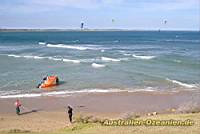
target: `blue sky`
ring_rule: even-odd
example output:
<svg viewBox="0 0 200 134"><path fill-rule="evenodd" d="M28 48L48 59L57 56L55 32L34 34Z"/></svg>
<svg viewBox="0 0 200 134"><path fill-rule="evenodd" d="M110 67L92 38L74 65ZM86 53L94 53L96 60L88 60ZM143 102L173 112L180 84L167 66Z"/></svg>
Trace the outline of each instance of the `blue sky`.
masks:
<svg viewBox="0 0 200 134"><path fill-rule="evenodd" d="M82 21L85 23L85 27L90 28L95 28L99 29L104 28L135 29L144 29L148 30L157 29L165 29L188 30L199 30L200 26L200 0L0 0L0 27L3 28L79 28ZM168 20L166 24L164 24L164 20Z"/></svg>

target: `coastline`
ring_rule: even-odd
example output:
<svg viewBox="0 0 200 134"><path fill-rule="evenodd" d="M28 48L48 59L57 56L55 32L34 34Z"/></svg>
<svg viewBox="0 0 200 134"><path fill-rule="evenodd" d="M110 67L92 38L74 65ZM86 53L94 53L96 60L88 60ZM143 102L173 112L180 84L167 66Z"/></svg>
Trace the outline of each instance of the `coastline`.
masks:
<svg viewBox="0 0 200 134"><path fill-rule="evenodd" d="M39 109L43 111L64 111L69 104L74 108L76 112L97 113L109 113L122 114L131 112L136 113L145 114L149 112L153 112L155 111L161 113L168 113L172 109L176 109L176 112L188 112L192 106L198 107L200 100L199 96L200 92L198 91L191 91L169 92L149 92L145 91L137 92L121 92L99 93L80 93L74 94L67 96L48 96L32 97L28 98L24 97L25 98L19 98L23 106L33 110L34 108L35 110ZM14 101L18 98L1 98L0 104L1 110L0 108L0 113L14 113L13 108Z"/></svg>
<svg viewBox="0 0 200 134"><path fill-rule="evenodd" d="M78 29L80 28L71 29L67 29L51 28L43 29L35 28L37 29L21 28L17 29L13 28L14 29L10 28L9 29L5 28L2 28L1 30L0 28L0 32L121 32L119 31L124 32L142 32L144 31L149 32L147 31L152 32L199 32L199 30L194 30L190 29L192 30L186 29L166 29L158 31L160 30L158 29L86 29L88 28L84 29Z"/></svg>

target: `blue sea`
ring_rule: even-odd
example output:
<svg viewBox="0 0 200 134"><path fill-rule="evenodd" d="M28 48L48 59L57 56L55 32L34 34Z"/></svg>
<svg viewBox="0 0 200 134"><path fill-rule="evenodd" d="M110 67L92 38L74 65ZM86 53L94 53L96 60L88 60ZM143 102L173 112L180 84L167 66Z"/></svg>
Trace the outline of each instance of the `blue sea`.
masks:
<svg viewBox="0 0 200 134"><path fill-rule="evenodd" d="M126 91L130 92L147 91L152 91L170 92L186 90L200 90L200 32L184 31L106 31L108 32L100 31L69 31L67 32L0 32L0 98L49 96L54 95L71 95L75 93L100 92L115 92ZM46 74L51 75L57 75L62 83L58 87L53 87L50 92L36 88Z"/></svg>

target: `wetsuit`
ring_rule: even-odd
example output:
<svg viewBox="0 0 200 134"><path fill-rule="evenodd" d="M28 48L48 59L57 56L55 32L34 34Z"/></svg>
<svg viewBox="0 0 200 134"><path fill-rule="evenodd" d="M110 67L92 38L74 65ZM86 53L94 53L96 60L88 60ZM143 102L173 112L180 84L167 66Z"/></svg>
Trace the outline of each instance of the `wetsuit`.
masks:
<svg viewBox="0 0 200 134"><path fill-rule="evenodd" d="M68 113L70 122L72 123L72 119L73 113L72 111L74 110L70 107L68 107Z"/></svg>

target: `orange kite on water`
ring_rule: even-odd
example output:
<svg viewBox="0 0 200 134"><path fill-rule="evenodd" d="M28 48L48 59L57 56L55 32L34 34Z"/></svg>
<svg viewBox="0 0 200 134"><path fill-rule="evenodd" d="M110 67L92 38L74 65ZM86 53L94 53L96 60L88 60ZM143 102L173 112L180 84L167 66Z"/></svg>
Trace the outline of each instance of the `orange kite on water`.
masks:
<svg viewBox="0 0 200 134"><path fill-rule="evenodd" d="M44 78L42 82L38 85L38 88L47 88L55 86L59 84L59 80L57 76L48 76Z"/></svg>

